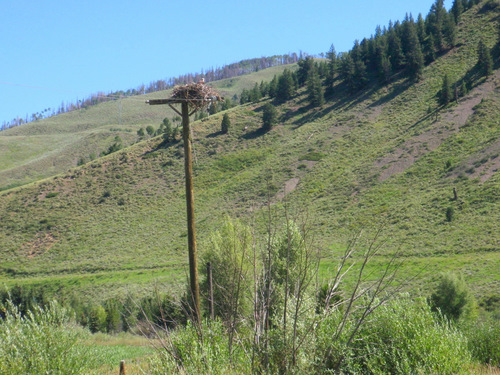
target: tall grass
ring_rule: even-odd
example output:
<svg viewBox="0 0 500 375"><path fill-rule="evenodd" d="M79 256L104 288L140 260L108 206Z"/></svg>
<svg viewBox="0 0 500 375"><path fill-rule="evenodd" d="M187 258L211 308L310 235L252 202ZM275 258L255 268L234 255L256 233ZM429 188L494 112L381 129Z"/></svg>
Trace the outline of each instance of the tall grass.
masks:
<svg viewBox="0 0 500 375"><path fill-rule="evenodd" d="M467 335L469 348L475 360L479 362L500 368L500 321L491 318L476 324L467 324L462 328Z"/></svg>

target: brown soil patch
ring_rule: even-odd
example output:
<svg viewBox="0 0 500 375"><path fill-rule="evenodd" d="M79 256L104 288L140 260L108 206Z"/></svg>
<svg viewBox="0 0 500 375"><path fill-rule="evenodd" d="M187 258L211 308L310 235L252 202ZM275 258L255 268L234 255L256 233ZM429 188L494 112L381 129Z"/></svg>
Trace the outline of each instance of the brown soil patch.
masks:
<svg viewBox="0 0 500 375"><path fill-rule="evenodd" d="M446 112L439 114L431 128L418 135L413 137L405 142L390 154L375 162L375 167L383 169L379 176L379 181L383 181L395 174L401 173L416 162L421 157L437 148L451 135L459 131L459 128L465 124L470 116L474 113L474 107L480 103L483 98L494 92L500 78L500 71L497 71L493 76L484 83L473 90L456 105Z"/></svg>
<svg viewBox="0 0 500 375"><path fill-rule="evenodd" d="M50 250L57 241L52 233L38 233L35 237L32 242L24 243L19 250L20 254L25 254L28 258L32 258L41 255Z"/></svg>
<svg viewBox="0 0 500 375"><path fill-rule="evenodd" d="M500 168L500 139L497 139L495 142L475 155L469 158L464 165L459 168L455 169L449 177L454 178L458 177L460 174L465 173L469 178L473 179L478 178L482 184L483 183L493 176Z"/></svg>
<svg viewBox="0 0 500 375"><path fill-rule="evenodd" d="M384 108L384 105L379 105L371 107L369 105L361 111L359 111L355 113L356 119L362 121L366 121L370 123L376 123Z"/></svg>
<svg viewBox="0 0 500 375"><path fill-rule="evenodd" d="M491 177L499 170L500 170L500 157L496 157L491 163L486 164L479 168L478 167L471 177L474 178L478 177L479 179L482 183L486 181Z"/></svg>
<svg viewBox="0 0 500 375"><path fill-rule="evenodd" d="M300 180L299 178L295 177L285 182L285 184L283 190L280 190L276 195L276 200L282 200L286 195L295 190Z"/></svg>

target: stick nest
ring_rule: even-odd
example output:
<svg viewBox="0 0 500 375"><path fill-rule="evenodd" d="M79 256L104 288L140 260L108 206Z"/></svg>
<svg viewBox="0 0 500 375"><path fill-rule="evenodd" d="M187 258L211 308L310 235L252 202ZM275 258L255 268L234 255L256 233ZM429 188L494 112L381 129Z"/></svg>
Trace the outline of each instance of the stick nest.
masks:
<svg viewBox="0 0 500 375"><path fill-rule="evenodd" d="M192 83L180 86L176 86L173 90L172 94L172 98L177 99L185 99L189 101L189 106L196 110L204 108L217 101L223 101L224 98L214 89L212 87L208 86L201 82L197 83Z"/></svg>

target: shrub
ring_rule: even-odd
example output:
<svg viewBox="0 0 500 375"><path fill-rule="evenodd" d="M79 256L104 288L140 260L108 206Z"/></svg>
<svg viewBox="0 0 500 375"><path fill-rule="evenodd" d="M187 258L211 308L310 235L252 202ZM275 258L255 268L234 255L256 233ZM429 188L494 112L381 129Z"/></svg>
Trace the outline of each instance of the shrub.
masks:
<svg viewBox="0 0 500 375"><path fill-rule="evenodd" d="M439 311L449 319L453 321L457 321L461 318L470 318L476 313L477 305L474 297L465 283L462 277L452 273L446 273L441 275L441 279L435 290L430 297L430 304L434 312L435 311Z"/></svg>
<svg viewBox="0 0 500 375"><path fill-rule="evenodd" d="M147 132L149 136L153 136L155 132L155 128L154 130L153 126L149 125L146 128L146 132Z"/></svg>
<svg viewBox="0 0 500 375"><path fill-rule="evenodd" d="M4 375L17 374L29 375L48 374L54 375L61 374L78 374L89 373L89 369L96 367L98 357L96 352L88 346L80 345L80 341L88 336L88 332L75 326L67 310L61 307L57 303L53 302L46 308L35 307L23 317L18 310L10 301L5 305L5 318L0 321L0 374Z"/></svg>
<svg viewBox="0 0 500 375"><path fill-rule="evenodd" d="M107 326L107 316L106 311L103 306L99 305L91 307L87 315L88 323L88 327L92 333L99 332L106 332Z"/></svg>
<svg viewBox="0 0 500 375"><path fill-rule="evenodd" d="M117 300L111 299L106 301L104 309L106 313L106 332L114 333L122 331L122 322L120 313L121 305Z"/></svg>
<svg viewBox="0 0 500 375"><path fill-rule="evenodd" d="M455 374L461 371L463 365L471 362L470 354L468 350L466 337L433 313L428 305L422 300L412 301L408 296L403 296L380 308L374 312L370 319L370 323L364 325L359 334L358 339L353 341L353 347L343 349L350 358L344 361L344 372L349 373L378 374L415 374L419 373L434 374Z"/></svg>
<svg viewBox="0 0 500 375"><path fill-rule="evenodd" d="M209 323L205 322L201 330L190 323L185 327L171 332L166 332L165 336L160 339L161 345L154 356L150 357L149 373L154 375L178 373L187 374L239 374L248 373L251 367L251 361L241 346L235 346L231 352L226 340L227 333L220 321L214 321Z"/></svg>
<svg viewBox="0 0 500 375"><path fill-rule="evenodd" d="M210 262L213 272L213 280L214 310L216 315L221 317L226 324L233 324L240 320L241 316L246 314L250 305L251 271L251 253L252 239L250 229L236 220L232 220L227 217L219 230L212 234L207 250L203 255L202 264ZM208 286L206 278L202 285L202 289L208 296Z"/></svg>

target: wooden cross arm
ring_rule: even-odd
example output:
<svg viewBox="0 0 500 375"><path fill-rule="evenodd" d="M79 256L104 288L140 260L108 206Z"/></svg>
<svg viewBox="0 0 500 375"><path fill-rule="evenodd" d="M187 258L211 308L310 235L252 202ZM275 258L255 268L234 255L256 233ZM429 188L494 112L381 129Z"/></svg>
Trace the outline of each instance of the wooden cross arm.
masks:
<svg viewBox="0 0 500 375"><path fill-rule="evenodd" d="M152 105L158 105L171 104L182 103L186 101L187 100L181 99L153 99L149 100L146 100L146 103Z"/></svg>
<svg viewBox="0 0 500 375"><path fill-rule="evenodd" d="M218 101L217 97L213 99L212 98L206 99L177 99L173 98L171 99L154 99L146 100L145 103L152 105L176 104L180 103L191 102L202 101L211 102ZM219 99L224 100L224 97Z"/></svg>

